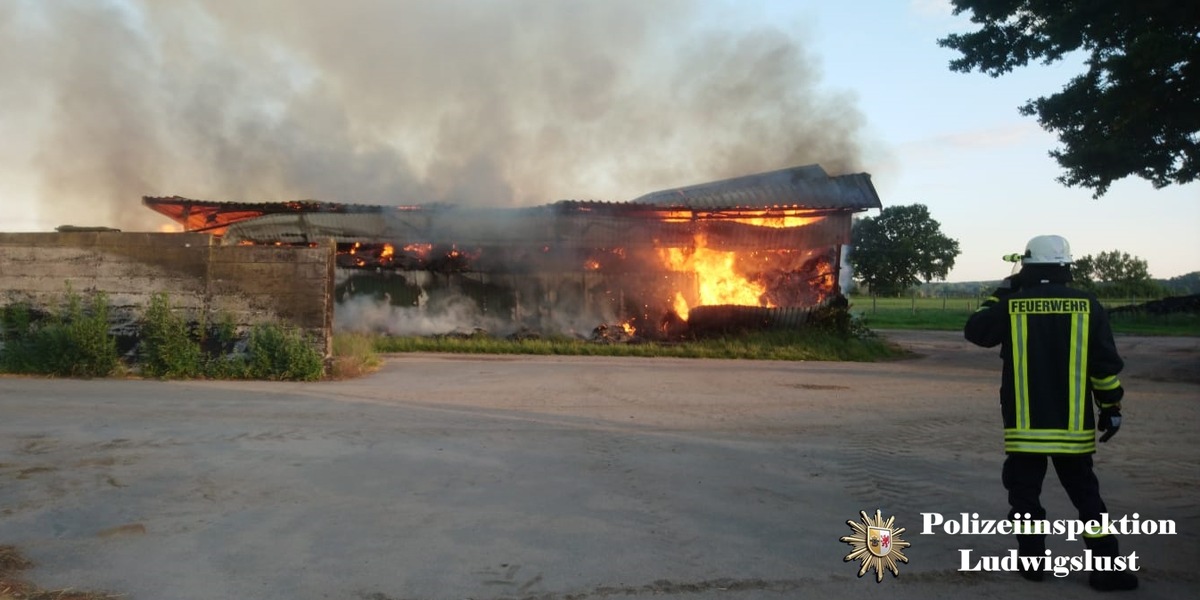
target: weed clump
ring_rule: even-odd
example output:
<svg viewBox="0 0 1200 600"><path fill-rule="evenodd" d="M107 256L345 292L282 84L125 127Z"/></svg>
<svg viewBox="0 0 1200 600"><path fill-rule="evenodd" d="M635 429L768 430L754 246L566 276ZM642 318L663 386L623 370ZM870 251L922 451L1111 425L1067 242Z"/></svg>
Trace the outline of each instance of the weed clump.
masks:
<svg viewBox="0 0 1200 600"><path fill-rule="evenodd" d="M143 374L150 377L163 378L193 378L205 372L200 344L193 340L186 322L181 316L173 312L167 294L154 294L140 324L141 342L139 347L140 363Z"/></svg>
<svg viewBox="0 0 1200 600"><path fill-rule="evenodd" d="M103 377L112 373L119 365L115 338L108 333L110 308L108 298L103 292L92 295L90 302L86 308L81 297L68 287L64 301L59 310L46 314L36 314L28 304L20 303L7 306L0 310L0 370L13 373L36 374L77 377Z"/></svg>
<svg viewBox="0 0 1200 600"><path fill-rule="evenodd" d="M323 358L304 337L296 330L273 324L256 325L251 331L247 348L246 373L250 378L313 381L321 378L324 371Z"/></svg>
<svg viewBox="0 0 1200 600"><path fill-rule="evenodd" d="M291 380L310 381L320 379L325 373L324 357L307 338L294 328L276 324L259 324L251 327L247 335L240 336L231 316L225 315L209 327L202 323L194 327L172 307L167 294L154 294L138 324L139 342L133 364L145 376L168 379L205 378ZM121 365L116 346L116 338L109 333L110 302L104 293L95 293L87 305L68 287L62 309L51 313L36 312L27 302L0 307L0 372L80 377L101 377L109 375Z"/></svg>

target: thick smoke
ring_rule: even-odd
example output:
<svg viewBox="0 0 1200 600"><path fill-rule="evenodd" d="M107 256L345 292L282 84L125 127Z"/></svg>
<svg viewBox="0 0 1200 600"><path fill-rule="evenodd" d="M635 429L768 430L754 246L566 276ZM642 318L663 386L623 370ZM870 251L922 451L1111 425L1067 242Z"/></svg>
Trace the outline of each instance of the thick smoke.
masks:
<svg viewBox="0 0 1200 600"><path fill-rule="evenodd" d="M513 326L510 319L503 319L497 316L483 314L476 303L462 295L441 297L432 307L426 302L416 306L398 306L370 297L353 297L338 303L335 313L334 330L423 336L457 333L470 334L478 330L504 335L509 333Z"/></svg>
<svg viewBox="0 0 1200 600"><path fill-rule="evenodd" d="M832 173L857 170L859 115L848 100L819 90L817 69L795 34L784 29L724 30L703 3L682 0L559 2L511 0L361 0L350 2L319 0L108 0L8 0L0 5L0 103L0 128L15 134L3 156L6 168L37 185L32 197L16 199L18 211L38 213L42 221L154 230L164 220L138 205L141 195L178 195L214 200L273 201L312 198L329 201L396 204L440 201L493 206L537 205L564 198L623 200L657 189L808 163L819 163Z"/></svg>

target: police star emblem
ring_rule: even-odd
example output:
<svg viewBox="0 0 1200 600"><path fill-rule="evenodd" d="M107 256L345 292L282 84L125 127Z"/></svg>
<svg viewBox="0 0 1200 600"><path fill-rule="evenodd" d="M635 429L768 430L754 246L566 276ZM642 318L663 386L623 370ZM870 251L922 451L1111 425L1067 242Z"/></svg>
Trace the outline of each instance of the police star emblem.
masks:
<svg viewBox="0 0 1200 600"><path fill-rule="evenodd" d="M873 519L864 511L860 511L861 523L848 519L847 524L854 530L855 534L841 537L841 541L851 545L854 550L843 558L844 562L862 560L858 574L860 578L872 568L876 571L877 583L883 580L883 571L885 567L892 572L893 576L898 576L898 562L908 563L908 559L901 551L912 544L899 537L905 532L904 528L893 527L895 516L891 516L885 522L879 509Z"/></svg>

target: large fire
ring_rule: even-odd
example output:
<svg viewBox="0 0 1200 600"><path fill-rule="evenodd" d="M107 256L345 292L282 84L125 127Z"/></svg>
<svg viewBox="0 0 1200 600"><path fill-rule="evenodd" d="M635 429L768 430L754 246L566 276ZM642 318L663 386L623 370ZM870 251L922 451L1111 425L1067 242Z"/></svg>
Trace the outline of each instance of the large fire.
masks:
<svg viewBox="0 0 1200 600"><path fill-rule="evenodd" d="M794 310L818 307L837 291L837 267L850 227L850 211L763 201L784 196L789 181L737 197L753 206L720 205L681 196L660 204L618 204L566 201L554 205L509 211L432 206L376 207L309 202L255 205L208 203L177 198L147 199L148 204L178 221L185 230L220 234L233 244L314 245L335 238L337 267L357 272L359 291L389 298L398 306L417 305L452 294L473 300L481 312L523 323L559 323L575 314L604 318L607 338L674 337L743 315L777 314L790 319Z"/></svg>
<svg viewBox="0 0 1200 600"><path fill-rule="evenodd" d="M720 251L707 248L707 238L702 234L696 234L693 248L667 248L658 250L668 270L695 274L698 305L732 305L773 307L771 302L764 300L765 286L758 282L752 281L739 268L739 253L730 251ZM673 302L673 308L682 319L687 320L690 308L682 292L676 292Z"/></svg>
<svg viewBox="0 0 1200 600"><path fill-rule="evenodd" d="M778 249L764 248L731 250L712 242L702 229L693 236L690 246L659 248L657 252L663 266L669 271L690 274L694 277L694 290L675 290L670 299L671 309L686 322L693 307L727 305L772 308L780 306L812 306L821 302L836 286L831 257L789 248ZM725 224L770 229L798 229L821 222L826 216L791 210L757 211L745 210L694 213L690 216L694 221L721 227ZM663 222L684 222L688 211L675 211L664 216Z"/></svg>

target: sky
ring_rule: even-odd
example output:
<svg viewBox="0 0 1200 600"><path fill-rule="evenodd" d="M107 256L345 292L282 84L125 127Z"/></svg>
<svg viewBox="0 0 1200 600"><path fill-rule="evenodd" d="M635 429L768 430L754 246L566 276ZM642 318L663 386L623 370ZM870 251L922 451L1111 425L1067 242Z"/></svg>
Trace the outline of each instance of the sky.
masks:
<svg viewBox="0 0 1200 600"><path fill-rule="evenodd" d="M1058 141L1017 110L1027 100L1056 92L1081 70L1081 58L1023 68L1000 78L949 71L953 52L937 46L939 37L972 29L966 16L953 16L947 1L590 0L559 2L548 0L257 0L0 0L0 226L0 231L50 230L62 223L154 231L170 222L140 205L142 195L177 195L210 200L277 201L311 198L339 202L403 204L437 201L500 206L538 205L562 199L628 200L654 190L816 162L832 173L869 172L884 206L924 204L962 251L948 281L998 280L1010 270L999 256L1020 251L1032 236L1055 233L1069 239L1076 257L1116 249L1144 259L1154 277L1167 278L1200 270L1200 183L1156 189L1139 178L1118 181L1103 198L1055 182L1061 171L1049 154Z"/></svg>

